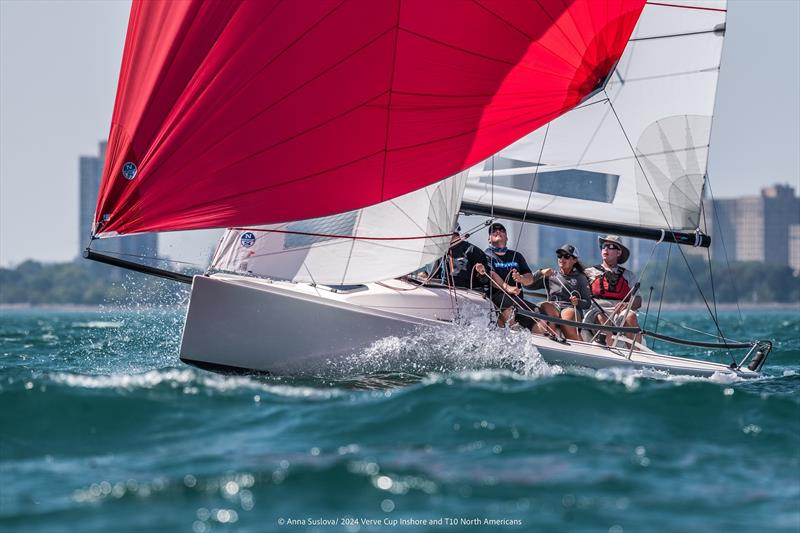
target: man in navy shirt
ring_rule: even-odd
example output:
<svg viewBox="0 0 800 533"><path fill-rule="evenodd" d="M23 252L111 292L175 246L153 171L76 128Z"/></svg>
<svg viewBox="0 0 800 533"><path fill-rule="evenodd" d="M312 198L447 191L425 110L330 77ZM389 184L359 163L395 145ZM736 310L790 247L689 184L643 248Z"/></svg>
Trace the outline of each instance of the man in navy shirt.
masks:
<svg viewBox="0 0 800 533"><path fill-rule="evenodd" d="M490 273L493 283L489 290L490 297L495 305L500 311L498 326L503 328L508 323L514 308L525 310L534 310L534 305L523 300L521 286L533 285L535 278L524 257L520 252L507 248L508 239L506 229L503 224L495 222L489 226L489 241L490 245L485 251L489 261ZM517 322L529 329L533 326L533 321L525 317L518 317Z"/></svg>

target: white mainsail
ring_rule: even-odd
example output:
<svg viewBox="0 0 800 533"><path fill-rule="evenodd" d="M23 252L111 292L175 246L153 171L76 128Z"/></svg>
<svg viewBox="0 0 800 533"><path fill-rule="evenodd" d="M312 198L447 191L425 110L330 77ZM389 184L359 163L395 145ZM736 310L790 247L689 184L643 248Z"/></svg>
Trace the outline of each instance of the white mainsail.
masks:
<svg viewBox="0 0 800 533"><path fill-rule="evenodd" d="M395 199L359 210L321 218L264 226L230 229L223 236L211 264L211 270L249 274L293 281L337 285L357 284L390 279L412 272L444 255L449 247L453 225L458 213L467 173L463 172L452 177Z"/></svg>
<svg viewBox="0 0 800 533"><path fill-rule="evenodd" d="M700 226L701 201L707 165L711 127L726 18L725 0L677 1L666 3L648 2L624 52L604 88L575 109L509 146L470 173L463 201L477 205L561 217L576 221L597 221L641 228L692 231Z"/></svg>

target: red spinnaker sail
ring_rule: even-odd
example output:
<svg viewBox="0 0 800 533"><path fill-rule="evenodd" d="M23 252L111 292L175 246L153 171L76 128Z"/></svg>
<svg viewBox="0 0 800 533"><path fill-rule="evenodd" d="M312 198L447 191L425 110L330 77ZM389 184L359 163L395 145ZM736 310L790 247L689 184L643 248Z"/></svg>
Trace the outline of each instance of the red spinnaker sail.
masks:
<svg viewBox="0 0 800 533"><path fill-rule="evenodd" d="M100 235L252 225L318 217L368 206L416 190L467 168L574 107L602 81L621 55L642 9L645 0L353 0L335 1L225 0L133 0L96 216Z"/></svg>

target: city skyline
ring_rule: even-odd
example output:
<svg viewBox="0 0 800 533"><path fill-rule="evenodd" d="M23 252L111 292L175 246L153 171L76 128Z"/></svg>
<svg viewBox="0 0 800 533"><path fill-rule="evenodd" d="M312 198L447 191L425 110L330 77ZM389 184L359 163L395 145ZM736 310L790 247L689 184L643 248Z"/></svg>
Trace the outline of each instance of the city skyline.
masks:
<svg viewBox="0 0 800 533"><path fill-rule="evenodd" d="M71 261L80 237L74 222L78 212L79 156L92 155L108 130L128 16L129 2L30 2L0 1L0 116L0 265L7 266L30 258L43 261ZM800 190L800 155L795 147L800 143L800 76L799 39L795 28L800 20L800 3L779 1L767 2L735 1L729 2L728 31L723 57L709 165L710 187L717 199L759 194L760 188L774 184L787 184ZM162 250L188 240L184 236L164 234Z"/></svg>

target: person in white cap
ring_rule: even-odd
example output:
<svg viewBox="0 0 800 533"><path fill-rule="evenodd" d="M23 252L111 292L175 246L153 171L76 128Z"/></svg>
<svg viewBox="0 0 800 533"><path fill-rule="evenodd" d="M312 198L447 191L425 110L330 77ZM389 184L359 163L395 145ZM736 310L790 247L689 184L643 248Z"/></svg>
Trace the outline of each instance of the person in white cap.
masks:
<svg viewBox="0 0 800 533"><path fill-rule="evenodd" d="M603 262L599 264L586 269L585 273L589 280L592 295L601 307L606 310L608 315L615 314L620 315L624 313L630 301L630 295L637 282L637 277L633 272L621 266L630 258L630 251L624 244L622 238L616 235L609 235L598 237ZM630 312L625 316L624 325L632 327L639 327L638 320L635 312ZM631 310L635 311L641 307L641 296L635 295L631 304ZM598 313L596 323L605 324L607 320L603 313ZM636 342L641 342L641 335L627 334L631 338L635 338ZM613 335L606 335L609 345L613 340Z"/></svg>

